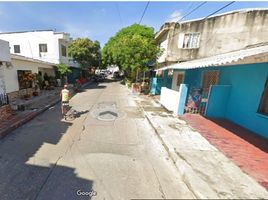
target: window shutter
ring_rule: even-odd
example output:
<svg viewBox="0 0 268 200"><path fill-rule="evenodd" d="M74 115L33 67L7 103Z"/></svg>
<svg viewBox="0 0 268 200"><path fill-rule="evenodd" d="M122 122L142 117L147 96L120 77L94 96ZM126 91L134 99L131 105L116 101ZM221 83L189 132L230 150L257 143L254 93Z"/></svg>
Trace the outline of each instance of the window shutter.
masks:
<svg viewBox="0 0 268 200"><path fill-rule="evenodd" d="M183 48L184 36L185 34L184 33L180 33L178 39L178 48Z"/></svg>

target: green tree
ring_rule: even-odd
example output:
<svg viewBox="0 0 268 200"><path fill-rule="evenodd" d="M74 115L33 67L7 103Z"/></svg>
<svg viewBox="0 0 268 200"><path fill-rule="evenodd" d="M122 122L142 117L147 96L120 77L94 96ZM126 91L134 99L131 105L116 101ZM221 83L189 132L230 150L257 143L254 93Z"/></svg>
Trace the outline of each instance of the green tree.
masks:
<svg viewBox="0 0 268 200"><path fill-rule="evenodd" d="M72 72L70 68L68 68L70 67L65 64L61 63L56 65L58 72L62 75L67 75L67 74Z"/></svg>
<svg viewBox="0 0 268 200"><path fill-rule="evenodd" d="M160 54L160 48L156 44L154 37L154 33L153 28L136 24L131 25L131 26L124 28L117 32L115 36L110 38L108 42L105 45L102 51L102 57L103 65L109 65L114 64L119 66L119 68L125 71L128 77L134 80L137 70L142 71L147 70L147 64L150 60L150 62L155 62L157 58Z"/></svg>
<svg viewBox="0 0 268 200"><path fill-rule="evenodd" d="M80 64L81 67L99 67L99 66L101 63L101 49L100 44L98 41L94 41L94 42L87 38L79 38L75 40L74 40L70 46L68 51L69 53L70 58L71 57Z"/></svg>
<svg viewBox="0 0 268 200"><path fill-rule="evenodd" d="M61 75L61 79L63 82L63 84L66 84L68 82L67 79L67 74L72 72L72 70L65 64L61 63L56 65L57 70L60 74Z"/></svg>

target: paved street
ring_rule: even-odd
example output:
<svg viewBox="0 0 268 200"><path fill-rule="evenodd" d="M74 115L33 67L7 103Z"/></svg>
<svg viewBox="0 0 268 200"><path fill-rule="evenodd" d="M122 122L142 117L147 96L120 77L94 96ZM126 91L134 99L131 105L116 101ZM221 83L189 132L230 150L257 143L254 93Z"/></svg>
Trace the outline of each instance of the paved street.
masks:
<svg viewBox="0 0 268 200"><path fill-rule="evenodd" d="M117 82L111 82L91 86L71 99L71 104L74 109L80 112L80 116L73 121L65 121L61 119L59 103L33 120L16 130L0 142L0 188L1 200L34 199L90 199L89 192L93 195L92 199L122 199L155 198L195 198L192 192L182 180L182 178L174 165L168 157L167 153L162 145L131 94L126 87L121 85ZM107 112L107 106L111 111Z"/></svg>

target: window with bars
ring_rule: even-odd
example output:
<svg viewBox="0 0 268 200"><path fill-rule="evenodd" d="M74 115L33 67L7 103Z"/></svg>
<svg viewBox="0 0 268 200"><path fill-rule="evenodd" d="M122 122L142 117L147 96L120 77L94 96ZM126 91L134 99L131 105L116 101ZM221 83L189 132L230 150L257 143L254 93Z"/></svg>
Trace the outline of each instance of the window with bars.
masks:
<svg viewBox="0 0 268 200"><path fill-rule="evenodd" d="M47 52L47 44L39 44L39 50L40 54L42 52Z"/></svg>
<svg viewBox="0 0 268 200"><path fill-rule="evenodd" d="M219 76L219 71L205 71L204 73L203 71L203 76L202 85L203 91L208 92L211 85L215 85L218 84Z"/></svg>
<svg viewBox="0 0 268 200"><path fill-rule="evenodd" d="M62 45L61 46L61 50L62 56L66 57L67 55L67 51L66 46Z"/></svg>
<svg viewBox="0 0 268 200"><path fill-rule="evenodd" d="M189 34L185 34L184 36L182 48L199 48L200 37L200 33L187 33Z"/></svg>
<svg viewBox="0 0 268 200"><path fill-rule="evenodd" d="M264 88L261 99L258 110L258 113L266 115L268 115L268 78L267 76L266 82L264 86Z"/></svg>
<svg viewBox="0 0 268 200"><path fill-rule="evenodd" d="M179 85L183 83L184 75L183 73L179 73L177 76L177 86L181 86Z"/></svg>
<svg viewBox="0 0 268 200"><path fill-rule="evenodd" d="M14 45L14 53L20 53L21 52L20 49L20 45Z"/></svg>

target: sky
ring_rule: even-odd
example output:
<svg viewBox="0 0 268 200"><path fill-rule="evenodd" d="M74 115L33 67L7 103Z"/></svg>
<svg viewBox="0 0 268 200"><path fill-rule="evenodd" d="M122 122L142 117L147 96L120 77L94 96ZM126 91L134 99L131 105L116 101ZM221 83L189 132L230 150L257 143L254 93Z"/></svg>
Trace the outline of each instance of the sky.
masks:
<svg viewBox="0 0 268 200"><path fill-rule="evenodd" d="M122 28L139 22L141 18L146 5L148 1L138 2L123 2L118 2L0 2L0 32L24 31L31 30L53 29L59 32L66 32L70 33L72 38L83 37L87 37L91 39L100 41L102 48L109 39L112 36ZM164 23L168 21L176 21L202 3L201 1L191 2L187 1L168 2L150 1L141 23L143 25L149 26L154 28L156 33ZM215 2L209 1L190 15L185 18L185 20L193 19L207 16L231 1L225 1ZM268 8L268 2L250 2L236 2L219 12L220 13L245 8Z"/></svg>

